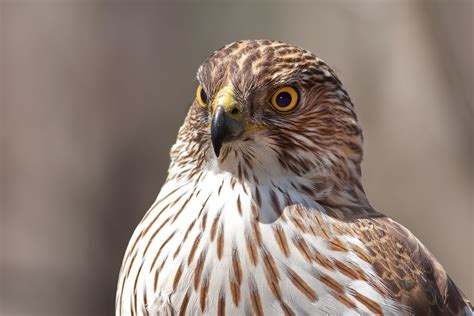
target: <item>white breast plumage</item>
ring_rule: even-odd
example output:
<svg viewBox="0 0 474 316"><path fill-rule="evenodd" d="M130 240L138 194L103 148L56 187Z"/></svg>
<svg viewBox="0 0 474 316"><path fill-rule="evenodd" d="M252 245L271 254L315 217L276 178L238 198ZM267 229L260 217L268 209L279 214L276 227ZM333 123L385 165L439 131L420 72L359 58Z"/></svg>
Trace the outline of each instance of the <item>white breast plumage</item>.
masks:
<svg viewBox="0 0 474 316"><path fill-rule="evenodd" d="M285 314L310 315L316 312L331 314L374 313L380 307L385 313L396 312L395 304L384 298L377 290L381 285L371 267L351 248L364 249L363 243L348 235L340 235L336 232L326 232L316 225L313 221L329 221L322 208L286 183L271 179L264 184L243 184L228 174L203 173L198 185L190 180L173 181L166 184L155 203L137 228L130 242L122 269L117 298L117 313L123 315L133 314L134 309L139 314L207 314L226 313L231 315L252 314ZM290 198L294 206L279 209L280 205L288 204ZM130 297L131 301L124 301L121 297Z"/></svg>

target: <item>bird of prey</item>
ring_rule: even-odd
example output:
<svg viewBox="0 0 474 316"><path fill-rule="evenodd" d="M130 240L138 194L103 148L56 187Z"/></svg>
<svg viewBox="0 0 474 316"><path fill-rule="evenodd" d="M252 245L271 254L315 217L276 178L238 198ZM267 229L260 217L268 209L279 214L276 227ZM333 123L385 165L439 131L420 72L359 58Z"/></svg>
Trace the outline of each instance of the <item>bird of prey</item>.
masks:
<svg viewBox="0 0 474 316"><path fill-rule="evenodd" d="M282 42L265 40L247 40L232 43L213 53L199 68L196 96L172 148L168 177L156 200L137 227L126 250L118 282L116 301L116 315L379 315L472 315L472 308L441 265L418 239L403 226L372 208L368 201L361 182L362 134L351 99L333 70L311 52Z"/></svg>

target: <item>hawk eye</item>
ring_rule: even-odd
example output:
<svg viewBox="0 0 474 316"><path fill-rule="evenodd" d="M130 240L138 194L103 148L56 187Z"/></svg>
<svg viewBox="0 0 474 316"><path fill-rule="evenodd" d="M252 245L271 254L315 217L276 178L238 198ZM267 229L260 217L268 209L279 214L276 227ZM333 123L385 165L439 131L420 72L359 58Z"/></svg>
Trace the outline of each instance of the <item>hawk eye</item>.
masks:
<svg viewBox="0 0 474 316"><path fill-rule="evenodd" d="M199 85L196 91L196 99L201 107L204 108L206 108L208 100L207 94L206 93L201 85Z"/></svg>
<svg viewBox="0 0 474 316"><path fill-rule="evenodd" d="M288 87L283 87L276 90L273 94L269 101L273 108L279 112L286 112L290 111L295 108L298 102L298 93L293 87L287 86Z"/></svg>

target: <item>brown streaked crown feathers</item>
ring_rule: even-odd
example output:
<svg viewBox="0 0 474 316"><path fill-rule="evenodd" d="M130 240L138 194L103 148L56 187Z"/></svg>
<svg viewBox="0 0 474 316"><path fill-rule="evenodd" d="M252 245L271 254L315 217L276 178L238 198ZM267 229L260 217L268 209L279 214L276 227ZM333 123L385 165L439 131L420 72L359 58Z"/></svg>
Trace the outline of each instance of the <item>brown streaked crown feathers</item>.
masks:
<svg viewBox="0 0 474 316"><path fill-rule="evenodd" d="M281 42L262 40L250 40L232 43L213 53L198 70L199 87L196 100L192 105L171 152L171 162L168 177L155 202L135 230L124 257L117 288L116 315L192 315L196 314L263 315L368 314L405 315L472 315L472 309L439 263L408 229L373 209L368 202L361 182L362 134L352 103L341 82L329 66L309 51Z"/></svg>

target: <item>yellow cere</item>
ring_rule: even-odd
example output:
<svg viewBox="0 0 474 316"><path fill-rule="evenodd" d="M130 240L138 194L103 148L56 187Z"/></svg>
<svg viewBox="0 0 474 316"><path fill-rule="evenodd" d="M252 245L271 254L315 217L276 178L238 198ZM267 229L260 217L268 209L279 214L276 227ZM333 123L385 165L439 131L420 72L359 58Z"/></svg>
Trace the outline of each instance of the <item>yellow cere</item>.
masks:
<svg viewBox="0 0 474 316"><path fill-rule="evenodd" d="M226 112L228 112L234 107L235 103L234 91L231 85L227 85L220 89L213 101L212 106L212 111L214 112L217 107L217 106L221 106L224 108Z"/></svg>

